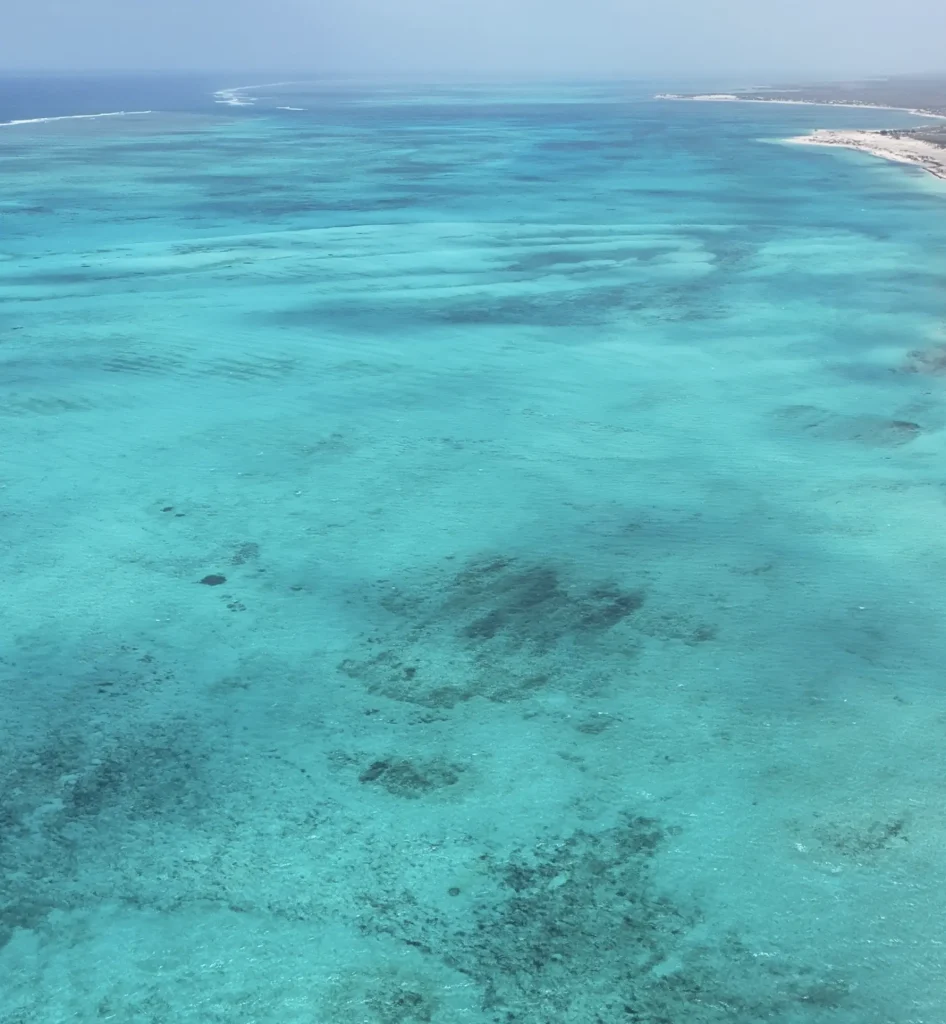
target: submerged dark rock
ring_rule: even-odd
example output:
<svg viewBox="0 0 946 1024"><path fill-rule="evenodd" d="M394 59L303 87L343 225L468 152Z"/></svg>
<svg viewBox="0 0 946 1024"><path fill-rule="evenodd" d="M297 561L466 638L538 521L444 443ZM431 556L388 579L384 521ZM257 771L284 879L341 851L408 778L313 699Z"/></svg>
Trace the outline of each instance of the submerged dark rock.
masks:
<svg viewBox="0 0 946 1024"><path fill-rule="evenodd" d="M439 759L423 762L415 762L404 759L375 761L359 775L359 781L364 784L369 783L378 783L392 795L404 798L415 799L456 784L465 770L463 766L450 764Z"/></svg>
<svg viewBox="0 0 946 1024"><path fill-rule="evenodd" d="M928 349L919 349L911 351L907 356L901 370L906 373L940 376L946 375L946 345L939 345Z"/></svg>
<svg viewBox="0 0 946 1024"><path fill-rule="evenodd" d="M530 1024L567 1021L595 1024L629 1021L641 1024L728 1024L767 1021L816 1022L854 1010L851 981L831 967L817 962L775 962L763 959L730 928L705 929L706 908L687 892L667 891L654 867L680 828L628 812L611 828L546 836L541 843L496 855L485 851L478 860L478 892L469 914L457 919L427 904L414 893L396 889L364 897L372 912L363 916L361 926L367 934L388 936L467 978L478 994L485 1021Z"/></svg>
<svg viewBox="0 0 946 1024"><path fill-rule="evenodd" d="M217 586L226 583L228 579L224 576L219 574L210 574L201 579L199 582L204 585L211 586Z"/></svg>
<svg viewBox="0 0 946 1024"><path fill-rule="evenodd" d="M876 448L895 447L910 443L923 432L922 426L914 421L889 418L877 415L851 415L840 413L814 406L797 405L783 407L775 411L775 418L781 428L790 428L814 438L831 442L850 442Z"/></svg>
<svg viewBox="0 0 946 1024"><path fill-rule="evenodd" d="M617 579L588 578L578 567L565 562L529 560L513 556L496 555L471 559L458 567L436 565L394 587L390 580L377 581L379 607L395 618L389 628L375 633L338 666L346 676L362 681L373 694L430 708L450 708L477 697L498 703L528 700L541 690L563 685L577 692L600 676L599 661L589 655L596 650L603 656L620 654L623 671L641 633L636 620L647 599L644 589Z"/></svg>

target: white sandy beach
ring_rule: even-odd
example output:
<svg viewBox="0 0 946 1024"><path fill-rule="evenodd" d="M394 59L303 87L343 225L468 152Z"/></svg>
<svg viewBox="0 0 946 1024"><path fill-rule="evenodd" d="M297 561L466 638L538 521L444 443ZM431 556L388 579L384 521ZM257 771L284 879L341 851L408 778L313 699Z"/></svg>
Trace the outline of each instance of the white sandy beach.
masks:
<svg viewBox="0 0 946 1024"><path fill-rule="evenodd" d="M785 141L797 144L823 146L834 146L853 149L896 162L916 165L936 177L946 180L946 148L912 137L886 134L878 131L854 130L835 130L819 129L809 135L791 138Z"/></svg>
<svg viewBox="0 0 946 1024"><path fill-rule="evenodd" d="M728 102L791 105L847 107L883 110L898 110L929 118L946 119L946 115L936 113L924 109L893 106L853 101L830 101L800 100L739 95L735 94L703 94L689 95L663 93L655 95L654 100L676 100L704 102Z"/></svg>

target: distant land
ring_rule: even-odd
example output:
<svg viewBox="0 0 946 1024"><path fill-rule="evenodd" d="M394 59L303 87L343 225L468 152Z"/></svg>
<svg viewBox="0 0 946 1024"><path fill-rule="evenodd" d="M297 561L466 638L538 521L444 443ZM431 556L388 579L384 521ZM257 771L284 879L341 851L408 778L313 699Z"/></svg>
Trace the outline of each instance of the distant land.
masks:
<svg viewBox="0 0 946 1024"><path fill-rule="evenodd" d="M879 107L906 110L920 114L946 118L946 74L937 76L902 76L830 83L802 84L737 89L729 93L660 94L657 98L666 99L749 101Z"/></svg>
<svg viewBox="0 0 946 1024"><path fill-rule="evenodd" d="M841 82L747 88L725 93L658 94L657 99L711 102L745 102L841 106L867 108L904 110L926 119L946 119L946 75L936 76L902 76ZM900 163L912 164L941 179L946 179L946 124L935 123L909 129L847 130L843 131L820 129L808 135L786 140L793 143L850 148Z"/></svg>

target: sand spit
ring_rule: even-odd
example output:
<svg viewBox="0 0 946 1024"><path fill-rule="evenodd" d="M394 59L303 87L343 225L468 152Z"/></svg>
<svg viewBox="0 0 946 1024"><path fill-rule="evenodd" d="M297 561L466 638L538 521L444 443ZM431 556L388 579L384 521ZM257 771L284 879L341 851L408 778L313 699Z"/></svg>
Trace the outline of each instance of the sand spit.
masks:
<svg viewBox="0 0 946 1024"><path fill-rule="evenodd" d="M920 108L903 107L854 101L812 100L802 100L730 94L699 94L689 95L666 93L654 95L655 100L678 100L708 102L729 102L813 106L831 106L836 107L902 111L924 117L942 119L946 119L946 115Z"/></svg>
<svg viewBox="0 0 946 1024"><path fill-rule="evenodd" d="M914 165L941 179L946 180L946 148L899 132L856 130L834 130L820 129L808 135L791 138L784 141L796 144L850 148L892 161Z"/></svg>

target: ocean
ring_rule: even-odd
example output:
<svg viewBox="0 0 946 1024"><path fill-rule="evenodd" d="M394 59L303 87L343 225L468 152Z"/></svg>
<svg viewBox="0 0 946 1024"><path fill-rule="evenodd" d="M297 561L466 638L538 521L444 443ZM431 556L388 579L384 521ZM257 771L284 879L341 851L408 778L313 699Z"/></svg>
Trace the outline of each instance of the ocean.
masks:
<svg viewBox="0 0 946 1024"><path fill-rule="evenodd" d="M0 80L0 128L0 380L3 639L0 664L0 1024L118 1021L122 1024L942 1024L946 1014L943 778L946 773L946 401L946 187L918 171L855 154L779 144L812 128L905 127L916 118L892 111L652 100L676 83L457 85L120 77Z"/></svg>

